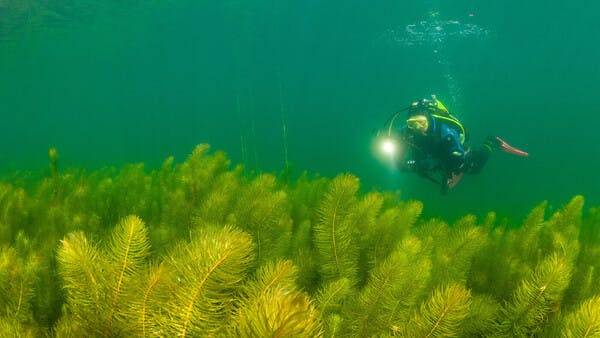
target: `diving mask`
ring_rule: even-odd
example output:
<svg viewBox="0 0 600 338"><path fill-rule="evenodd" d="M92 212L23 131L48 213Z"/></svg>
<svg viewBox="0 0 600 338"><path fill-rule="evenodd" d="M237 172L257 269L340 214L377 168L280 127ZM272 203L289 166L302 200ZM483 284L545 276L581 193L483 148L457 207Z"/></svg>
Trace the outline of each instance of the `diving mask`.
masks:
<svg viewBox="0 0 600 338"><path fill-rule="evenodd" d="M407 119L406 124L409 129L425 134L428 130L429 124L427 117L424 115L416 115Z"/></svg>

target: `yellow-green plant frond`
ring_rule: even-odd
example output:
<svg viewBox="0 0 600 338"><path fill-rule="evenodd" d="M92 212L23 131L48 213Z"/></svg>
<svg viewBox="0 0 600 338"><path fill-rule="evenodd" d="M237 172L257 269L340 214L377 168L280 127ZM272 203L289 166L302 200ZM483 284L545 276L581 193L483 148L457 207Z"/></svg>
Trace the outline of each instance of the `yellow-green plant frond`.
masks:
<svg viewBox="0 0 600 338"><path fill-rule="evenodd" d="M141 270L145 268L145 261L148 256L150 246L148 239L146 226L139 217L131 215L125 218L117 225L112 234L112 239L108 247L108 256L110 263L110 269L112 280L110 284L111 290L111 300L109 305L107 321L105 328L105 334L110 335L113 328L113 321L120 322L124 327L128 326L123 315L123 310L131 301L140 295L131 293L134 289L131 284L138 281L137 275Z"/></svg>
<svg viewBox="0 0 600 338"><path fill-rule="evenodd" d="M501 307L499 303L490 296L486 295L477 295L473 294L468 316L466 317L461 325L462 329L460 336L465 337L489 337L494 333L495 327L495 322L499 315Z"/></svg>
<svg viewBox="0 0 600 338"><path fill-rule="evenodd" d="M258 297L263 294L274 288L281 287L291 289L296 288L295 281L297 270L291 261L285 260L287 261L279 261L275 263L268 263L263 266L257 271L255 279L244 286L244 293L248 299Z"/></svg>
<svg viewBox="0 0 600 338"><path fill-rule="evenodd" d="M580 337L584 338L591 337L600 337L600 296L598 296L587 300L582 304L576 312L570 314L565 318L565 322L562 334L563 337Z"/></svg>
<svg viewBox="0 0 600 338"><path fill-rule="evenodd" d="M571 273L571 264L568 259L562 255L555 253L548 257L538 265L531 275L523 281L514 293L512 302L503 309L503 319L500 323L498 329L503 334L507 334L511 336L529 336L535 333L554 311L556 312L561 303L563 292L569 284Z"/></svg>
<svg viewBox="0 0 600 338"><path fill-rule="evenodd" d="M350 311L349 317L353 319L350 326L353 335L361 337L371 336L390 332L395 324L407 321L411 310L415 305L422 294L430 276L431 263L426 252L424 252L420 241L415 237L409 237L401 243L396 250L373 271L367 284L359 294Z"/></svg>
<svg viewBox="0 0 600 338"><path fill-rule="evenodd" d="M301 288L311 294L319 287L318 279L319 281L319 269L316 257L316 253L312 246L312 227L309 220L305 220L297 225L292 239L290 245L291 258L298 269L298 278L296 281Z"/></svg>
<svg viewBox="0 0 600 338"><path fill-rule="evenodd" d="M4 221L4 215L6 203L7 201L10 197L11 192L13 188L12 185L2 182L0 182L0 205L4 206L0 210L0 220Z"/></svg>
<svg viewBox="0 0 600 338"><path fill-rule="evenodd" d="M321 313L325 316L334 313L340 313L342 306L347 299L353 292L351 281L345 278L341 278L333 281L325 285L317 294L315 299Z"/></svg>
<svg viewBox="0 0 600 338"><path fill-rule="evenodd" d="M291 235L292 223L288 213L286 199L287 197L285 192L281 190L275 190L275 176L268 174L263 174L256 178L240 191L233 213L229 217L228 222L235 224L243 230L252 235L256 246L258 263L262 263L273 257L277 258L283 256L283 252L289 248L289 242Z"/></svg>
<svg viewBox="0 0 600 338"><path fill-rule="evenodd" d="M359 181L356 177L347 174L337 176L331 183L329 188L322 201L318 211L319 219L314 229L315 245L318 251L321 267L321 274L326 282L343 276L354 281L357 268L357 253L354 236L356 229L350 227L347 218L356 204L355 195L359 187Z"/></svg>
<svg viewBox="0 0 600 338"><path fill-rule="evenodd" d="M397 226L407 231L412 227L421 215L423 208L423 203L420 201L412 200L410 201L402 202L399 206L402 211L401 217L398 221Z"/></svg>
<svg viewBox="0 0 600 338"><path fill-rule="evenodd" d="M487 239L487 235L481 227L475 226L475 216L467 216L457 222L457 223L452 229L449 237L444 241L437 242L434 251L434 259L435 271L432 279L434 283L446 284L451 282L462 283L466 282L473 258L485 246Z"/></svg>
<svg viewBox="0 0 600 338"><path fill-rule="evenodd" d="M598 226L600 223L600 206L589 209L587 213L584 221L581 228L580 234L580 238L583 247L597 247L600 242L600 226ZM600 264L600 260L595 261Z"/></svg>
<svg viewBox="0 0 600 338"><path fill-rule="evenodd" d="M75 232L67 235L61 242L58 252L59 273L63 281L69 312L73 317L74 322L90 335L105 335L103 320L106 316L105 307L109 297L103 288L106 284L105 276L102 272L102 268L107 266L107 263L103 262L102 255L92 242L81 232Z"/></svg>
<svg viewBox="0 0 600 338"><path fill-rule="evenodd" d="M312 225L309 219L305 219L298 224L294 224L294 229L291 240L290 244L290 248L289 253L295 258L303 259L301 252L308 251L312 251L312 244L313 239L312 232Z"/></svg>
<svg viewBox="0 0 600 338"><path fill-rule="evenodd" d="M487 232L491 233L494 226L496 222L497 216L495 212L488 212L481 225L481 227L485 229L486 231Z"/></svg>
<svg viewBox="0 0 600 338"><path fill-rule="evenodd" d="M577 256L579 252L579 243L578 239L582 221L582 211L585 199L581 196L576 196L561 209L554 213L551 218L547 221L547 230L544 234L544 238L541 244L543 250L548 253L559 250L566 254L569 259L574 260Z"/></svg>
<svg viewBox="0 0 600 338"><path fill-rule="evenodd" d="M285 187L291 202L291 216L296 224L308 220L314 221L314 212L317 208L323 194L326 190L330 181L328 178L315 176L310 178L307 172L303 172L303 174L292 184Z"/></svg>
<svg viewBox="0 0 600 338"><path fill-rule="evenodd" d="M362 245L365 257L361 264L366 271L370 271L388 256L409 233L411 228L418 218L422 210L422 202L410 201L386 209L377 217L374 229L362 235L366 237Z"/></svg>
<svg viewBox="0 0 600 338"><path fill-rule="evenodd" d="M460 284L452 284L450 285L436 288L431 296L421 307L419 312L415 314L406 327L406 337L458 337L461 331L461 322L468 316L471 303L471 295L470 291Z"/></svg>
<svg viewBox="0 0 600 338"><path fill-rule="evenodd" d="M31 338L38 337L40 336L40 332L30 325L25 325L14 318L10 317L0 317L0 337L8 337Z"/></svg>
<svg viewBox="0 0 600 338"><path fill-rule="evenodd" d="M289 260L273 264L268 264L259 270L256 280L249 283L245 288L246 297L242 302L234 318L234 323L231 329L231 336L244 337L317 337L322 335L320 315L306 294L298 291L294 283L295 269Z"/></svg>
<svg viewBox="0 0 600 338"><path fill-rule="evenodd" d="M158 186L163 188L162 189L166 190L175 186L175 177L173 174L173 170L174 156L168 156L163 162L159 171L157 172L159 179L160 185Z"/></svg>
<svg viewBox="0 0 600 338"><path fill-rule="evenodd" d="M514 244L517 238L516 231L509 229L505 226L500 226L491 230L491 233L486 234L488 238L487 243L478 254L473 257L468 277L468 286L476 293L486 293L500 300L505 300L510 298L513 292L524 278L534 269L524 262L514 248Z"/></svg>
<svg viewBox="0 0 600 338"><path fill-rule="evenodd" d="M114 200L113 211L113 215L106 221L117 223L119 220L115 218L123 215L134 214L145 216L150 204L148 199L151 189L151 177L145 171L145 167L142 162L137 164L128 164L122 168L114 180L114 192L113 196Z"/></svg>
<svg viewBox="0 0 600 338"><path fill-rule="evenodd" d="M356 206L353 210L354 211L350 216L350 223L358 229L362 233L368 233L374 230L375 222L383 203L383 197L380 193L372 192L363 197L363 198Z"/></svg>
<svg viewBox="0 0 600 338"><path fill-rule="evenodd" d="M518 255L518 259L525 262L533 268L536 265L543 259L545 253L543 253L539 246L540 234L545 224L545 213L547 205L546 200L532 209L524 221L521 228L514 231L514 236L512 241L513 245L513 249L511 250L514 254Z"/></svg>
<svg viewBox="0 0 600 338"><path fill-rule="evenodd" d="M83 328L83 323L78 322L70 312L63 311L62 315L52 328L52 332L54 337L81 337L94 336L93 334ZM94 335L100 337L100 334Z"/></svg>
<svg viewBox="0 0 600 338"><path fill-rule="evenodd" d="M174 190L177 190L178 187L175 173L172 168L174 160L173 156L170 156L164 160L159 170L152 170L150 174L150 179L151 183L149 196L147 196L148 202L148 209L145 215L146 219L151 220L154 222L160 222L165 210L165 205L169 203Z"/></svg>
<svg viewBox="0 0 600 338"><path fill-rule="evenodd" d="M362 247L366 257L362 263L365 270L370 271L387 257L396 248L398 244L408 233L407 229L403 229L400 224L400 220L403 216L401 208L393 207L382 212L377 219L373 230L363 235L366 237L363 241Z"/></svg>
<svg viewBox="0 0 600 338"><path fill-rule="evenodd" d="M213 334L223 329L224 321L230 310L231 302L236 296L254 257L251 237L247 234L230 226L223 227L206 225L197 229L192 235L191 242L178 244L169 256L168 261L174 272L173 278L178 282L165 308L170 318L163 332L167 336L205 336Z"/></svg>
<svg viewBox="0 0 600 338"><path fill-rule="evenodd" d="M40 269L37 257L31 255L25 258L23 257L13 248L1 247L0 252L0 318L7 317L7 325L12 323L13 327L19 327L23 328L29 325L33 325L32 301L35 294L34 286Z"/></svg>
<svg viewBox="0 0 600 338"><path fill-rule="evenodd" d="M226 155L222 152L217 152L207 157L207 153L210 148L209 144L198 144L187 159L183 164L181 170L181 176L188 200L194 208L200 200L214 185L214 178L221 174L229 167L230 163Z"/></svg>
<svg viewBox="0 0 600 338"><path fill-rule="evenodd" d="M344 329L344 320L340 315L336 314L330 314L330 315L323 317L323 321L325 329L324 336L327 337L341 337L345 336L342 333Z"/></svg>
<svg viewBox="0 0 600 338"><path fill-rule="evenodd" d="M547 201L543 201L532 209L527 216L523 222L521 228L529 230L530 229L538 229L542 224L544 222L547 205Z"/></svg>
<svg viewBox="0 0 600 338"><path fill-rule="evenodd" d="M442 220L438 219L431 219L424 222L414 229L414 235L418 237L423 243L424 245L434 248L441 243L447 243L447 238L449 238L451 230L447 223Z"/></svg>
<svg viewBox="0 0 600 338"><path fill-rule="evenodd" d="M137 298L130 303L129 308L124 310L131 320L131 324L132 328L131 332L138 336L145 337L153 335L162 330L162 325L166 325L166 319L162 310L162 306L168 302L170 294L169 290L178 286L171 278L171 272L167 266L168 265L162 264L150 264L144 274L140 276L143 283L136 284Z"/></svg>
<svg viewBox="0 0 600 338"><path fill-rule="evenodd" d="M322 336L322 332L320 315L306 294L278 288L262 295L259 300L253 302L251 307L242 309L234 330L235 336L240 337L318 337Z"/></svg>
<svg viewBox="0 0 600 338"><path fill-rule="evenodd" d="M383 195L377 192L371 192L365 196L357 203L355 208L352 208L352 212L347 216L347 226L355 230L360 235L356 237L356 244L359 248L358 257L358 274L359 284L363 284L366 280L371 267L368 263L371 258L370 253L372 249L373 239L373 234L378 230L376 220L383 203Z"/></svg>
<svg viewBox="0 0 600 338"><path fill-rule="evenodd" d="M222 223L226 221L228 215L233 211L235 198L238 198L240 186L239 171L229 172L224 173L218 177L214 189L207 193L196 213L196 217L200 218L206 222L213 223Z"/></svg>
<svg viewBox="0 0 600 338"><path fill-rule="evenodd" d="M600 288L597 287L600 285L600 244L592 245L587 243L583 248L578 258L571 282L569 287L565 293L565 300L564 304L571 309L579 305L584 300L597 295L600 295Z"/></svg>
<svg viewBox="0 0 600 338"><path fill-rule="evenodd" d="M0 243L10 244L12 241L16 232L20 229L27 228L27 217L28 209L26 204L27 200L27 194L23 188L15 188L9 185L3 185L0 190Z"/></svg>
<svg viewBox="0 0 600 338"><path fill-rule="evenodd" d="M581 222L582 211L584 204L584 196L578 195L572 198L562 209L553 216L550 220L553 226L566 232L573 229L578 228Z"/></svg>
<svg viewBox="0 0 600 338"><path fill-rule="evenodd" d="M477 220L476 216L471 214L467 214L459 219L453 224L453 228L467 229L475 227L477 224Z"/></svg>
<svg viewBox="0 0 600 338"><path fill-rule="evenodd" d="M190 228L192 224L192 216L193 214L190 202L186 198L184 189L179 187L170 191L162 205L162 215L159 220L154 220L154 226L150 228L150 237L153 244L153 249L163 254L167 251L167 246L171 246L179 239L188 237Z"/></svg>
<svg viewBox="0 0 600 338"><path fill-rule="evenodd" d="M318 292L315 298L315 303L321 313L323 321L323 327L325 336L331 337L335 337L338 332L341 328L341 312L344 305L348 302L350 297L354 294L351 281L345 278L341 278L333 281L327 284L321 289Z"/></svg>

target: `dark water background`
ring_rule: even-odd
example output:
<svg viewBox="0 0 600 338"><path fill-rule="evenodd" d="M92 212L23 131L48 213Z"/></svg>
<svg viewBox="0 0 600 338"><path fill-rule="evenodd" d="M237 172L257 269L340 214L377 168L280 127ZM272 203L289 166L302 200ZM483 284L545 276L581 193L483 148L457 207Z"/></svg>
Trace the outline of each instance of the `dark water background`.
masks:
<svg viewBox="0 0 600 338"><path fill-rule="evenodd" d="M361 178L363 189L401 190L403 198L423 199L427 216L453 217L469 213L481 215L492 209L517 220L545 198L558 207L575 194L584 194L588 206L600 204L599 106L596 99L600 86L598 5L590 1L374 1L192 1L160 0L131 2L124 6L120 1L21 2L0 0L0 172L46 168L48 147L56 146L61 155L61 165L95 167L142 161L153 167L172 154L181 162L197 143L206 142L227 152L234 163L245 163L248 168L271 172L283 169L287 158L298 172L305 170L331 176L348 171ZM440 196L435 186L414 176L395 173L376 159L371 150L372 133L397 109L434 92L469 129L474 144L480 143L487 134L499 135L532 154L526 159L496 153L480 176L467 177L447 196Z"/></svg>

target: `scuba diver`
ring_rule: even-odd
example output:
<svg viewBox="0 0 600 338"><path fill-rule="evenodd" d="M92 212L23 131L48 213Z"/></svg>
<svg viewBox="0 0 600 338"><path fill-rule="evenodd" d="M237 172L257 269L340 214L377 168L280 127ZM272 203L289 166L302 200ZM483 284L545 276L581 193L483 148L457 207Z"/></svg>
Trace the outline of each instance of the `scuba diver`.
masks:
<svg viewBox="0 0 600 338"><path fill-rule="evenodd" d="M453 188L460 180L464 174L476 174L480 172L493 152L497 150L520 156L528 156L528 153L513 147L497 136L488 136L482 146L473 149L466 145L468 137L466 129L458 119L449 113L445 106L433 94L431 99L424 99L414 102L408 107L397 112L390 118L386 137L383 143L383 151L393 156L397 145L404 147L403 151L394 161L401 171L408 172L413 172L440 185L442 194ZM393 131L394 121L403 111L407 111L407 119L398 132Z"/></svg>

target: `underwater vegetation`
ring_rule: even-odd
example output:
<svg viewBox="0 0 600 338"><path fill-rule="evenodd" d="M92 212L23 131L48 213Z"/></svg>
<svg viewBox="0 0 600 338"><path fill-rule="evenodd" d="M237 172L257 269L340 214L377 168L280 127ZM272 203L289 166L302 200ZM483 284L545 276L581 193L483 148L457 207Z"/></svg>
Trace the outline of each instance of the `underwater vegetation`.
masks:
<svg viewBox="0 0 600 338"><path fill-rule="evenodd" d="M50 172L40 179L22 173L0 183L0 336L115 337L159 336L284 337L532 337L600 337L600 208L584 209L584 197L576 196L561 208L553 210L543 201L518 225L496 219L494 212L481 219L469 214L452 223L421 217L422 203L402 200L396 192L361 192L358 177L344 173L332 179L304 174L297 178L265 173L246 173L241 165L233 167L224 152L209 152L209 146L201 143L182 164L168 157L159 169L147 170L143 164L129 164L120 169L106 168L90 172L76 168L60 168L57 149L49 149Z"/></svg>

